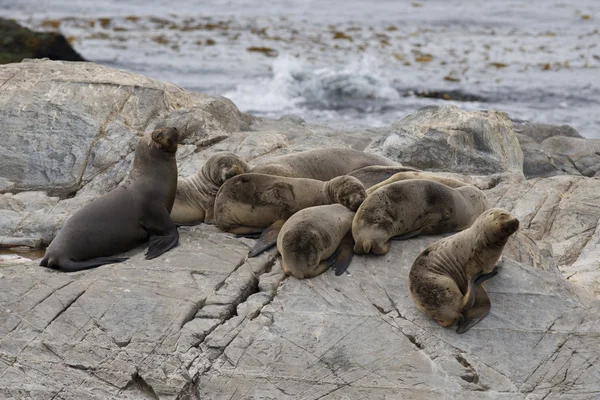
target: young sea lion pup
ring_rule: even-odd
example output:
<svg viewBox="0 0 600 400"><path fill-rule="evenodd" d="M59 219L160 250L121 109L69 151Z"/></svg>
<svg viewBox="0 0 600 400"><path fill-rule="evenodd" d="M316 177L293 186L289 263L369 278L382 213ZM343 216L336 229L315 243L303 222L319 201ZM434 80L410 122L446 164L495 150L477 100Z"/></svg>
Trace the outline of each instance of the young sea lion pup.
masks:
<svg viewBox="0 0 600 400"><path fill-rule="evenodd" d="M293 153L277 157L251 167L239 157L232 153L219 153L210 157L202 168L195 174L179 180L175 202L171 215L174 222L178 224L192 224L201 222L214 223L214 199L221 185L228 179L236 175L249 172L295 178L305 178L325 181L353 172L360 181L367 187L386 179L395 173L412 169L378 155L345 148L327 148Z"/></svg>
<svg viewBox="0 0 600 400"><path fill-rule="evenodd" d="M355 213L346 207L339 204L333 204L306 208L299 211L289 218L283 225L277 239L277 248L282 258L281 264L285 273L300 279L315 277L330 268L336 270L335 275L341 275L347 268L353 256L353 242L351 232L352 219Z"/></svg>
<svg viewBox="0 0 600 400"><path fill-rule="evenodd" d="M411 297L418 308L444 327L449 327L458 322L457 333L464 333L488 314L491 304L482 282L497 274L497 264L508 238L518 230L519 222L510 212L495 207L482 213L470 228L434 243L425 249L414 262L409 274L409 288Z"/></svg>
<svg viewBox="0 0 600 400"><path fill-rule="evenodd" d="M250 167L247 163L235 154L227 152L213 154L205 163L194 175L179 179L174 204L170 214L173 221L177 224L192 224L200 222L214 223L214 203L217 192L224 182L232 177L249 171Z"/></svg>
<svg viewBox="0 0 600 400"><path fill-rule="evenodd" d="M108 193L95 199L74 214L64 225L50 244L40 264L41 266L69 271L76 271L95 267L105 264L120 262L128 258L113 256L131 249L150 239L146 259L152 259L176 246L179 238L177 228L171 220L169 213L173 205L177 183L177 168L175 156L178 142L178 131L174 128L163 128L156 130L140 139L137 146L131 171L124 183Z"/></svg>
<svg viewBox="0 0 600 400"><path fill-rule="evenodd" d="M222 186L217 195L215 203L215 213L217 226L224 231L239 234L251 234L260 232L267 228L267 234L263 234L250 255L256 255L270 247L276 243L277 234L284 221L298 211L305 208L320 205L339 203L355 211L365 198L366 194L364 187L356 178L344 175L325 182L313 179L293 178L251 173L247 173L231 178Z"/></svg>
<svg viewBox="0 0 600 400"><path fill-rule="evenodd" d="M359 208L353 221L352 232L355 243L354 252L358 254L373 252L375 254L384 254L389 251L390 239L407 239L418 235L458 231L469 227L481 213L488 208L487 198L482 191L473 186L467 185L455 189L434 181L421 179L412 179L404 181L395 182L377 189L369 195Z"/></svg>

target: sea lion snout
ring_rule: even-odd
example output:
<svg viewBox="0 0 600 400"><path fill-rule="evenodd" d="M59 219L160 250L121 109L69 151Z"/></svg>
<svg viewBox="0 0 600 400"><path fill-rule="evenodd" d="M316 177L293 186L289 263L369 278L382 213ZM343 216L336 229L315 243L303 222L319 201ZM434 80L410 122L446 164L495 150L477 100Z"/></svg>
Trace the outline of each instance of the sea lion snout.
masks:
<svg viewBox="0 0 600 400"><path fill-rule="evenodd" d="M233 165L229 167L224 167L221 172L221 178L223 182L224 182L233 177L241 174L245 172L244 171L241 166L237 165Z"/></svg>
<svg viewBox="0 0 600 400"><path fill-rule="evenodd" d="M502 231L507 234L510 235L517 231L519 227L520 224L518 219L516 218L512 218L502 224Z"/></svg>

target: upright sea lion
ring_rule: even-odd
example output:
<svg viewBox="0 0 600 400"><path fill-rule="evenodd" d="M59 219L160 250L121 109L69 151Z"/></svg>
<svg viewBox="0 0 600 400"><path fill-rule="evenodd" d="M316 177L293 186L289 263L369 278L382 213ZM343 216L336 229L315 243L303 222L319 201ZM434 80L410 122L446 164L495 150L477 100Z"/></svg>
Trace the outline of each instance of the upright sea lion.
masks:
<svg viewBox="0 0 600 400"><path fill-rule="evenodd" d="M412 179L421 179L433 181L443 184L452 188L456 188L469 185L462 181L453 178L441 176L426 172L413 170L413 171L400 172L393 175L389 178L379 183L372 186L367 189L367 194L373 193L373 192L381 187L388 185L392 183Z"/></svg>
<svg viewBox="0 0 600 400"><path fill-rule="evenodd" d="M366 194L364 187L356 178L345 176L336 177L326 182L312 179L294 178L252 173L248 173L237 176L226 181L218 192L215 203L215 214L217 226L224 231L240 234L246 234L261 231L281 219L287 219L299 210L313 206L339 203L355 211L365 198Z"/></svg>
<svg viewBox="0 0 600 400"><path fill-rule="evenodd" d="M419 179L412 179L393 183L381 187L370 194L359 208L353 221L352 231L355 242L354 252L358 254L372 252L376 254L384 254L388 252L390 238L406 239L417 235L458 231L469 227L481 213L488 208L487 198L482 191L473 186L464 186L455 189L434 181Z"/></svg>
<svg viewBox="0 0 600 400"><path fill-rule="evenodd" d="M209 158L203 167L195 174L179 180L176 199L171 215L174 222L178 224L190 224L200 222L214 222L213 209L214 199L219 188L226 180L236 175L249 172L287 177L315 179L325 181L356 171L359 180L369 182L369 186L383 180L400 171L413 170L381 156L350 149L340 148L327 148L293 153L277 157L251 167L238 156L232 153L218 153ZM364 167L377 166L372 168Z"/></svg>
<svg viewBox="0 0 600 400"><path fill-rule="evenodd" d="M209 223L214 222L214 200L219 189L224 182L232 177L250 171L250 166L235 154L227 152L221 152L211 156L196 174L183 178L179 179L176 194L175 201L171 213L171 217L174 222L178 224L191 224L203 221Z"/></svg>
<svg viewBox="0 0 600 400"><path fill-rule="evenodd" d="M277 248L282 257L281 265L285 273L300 279L315 277L329 268L335 269L337 275L341 275L347 268L353 256L353 242L351 234L351 226L355 213L346 207L339 204L333 204L306 208L297 212L286 221L283 225L277 239Z"/></svg>
<svg viewBox="0 0 600 400"><path fill-rule="evenodd" d="M40 264L41 266L69 271L76 271L126 260L122 257L114 257L114 255L131 249L150 239L146 259L155 258L177 245L179 236L176 228L169 215L174 201L177 184L177 168L175 156L178 143L178 131L174 128L162 128L142 137L138 142L132 167L128 177L124 183L108 193L95 199L74 214L64 225L50 244Z"/></svg>
<svg viewBox="0 0 600 400"><path fill-rule="evenodd" d="M483 212L471 226L463 231L436 242L425 249L417 258L413 264L409 274L409 288L411 297L419 309L445 327L449 327L458 322L457 332L462 334L488 314L491 304L482 283L497 273L497 264L508 238L519 229L519 220L503 209L494 208Z"/></svg>

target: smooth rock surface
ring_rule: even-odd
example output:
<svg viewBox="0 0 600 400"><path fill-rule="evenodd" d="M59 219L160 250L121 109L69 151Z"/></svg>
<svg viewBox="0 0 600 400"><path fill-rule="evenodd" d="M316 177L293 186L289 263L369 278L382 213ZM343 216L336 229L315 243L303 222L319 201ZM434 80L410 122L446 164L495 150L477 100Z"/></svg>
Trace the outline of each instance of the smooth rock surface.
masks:
<svg viewBox="0 0 600 400"><path fill-rule="evenodd" d="M513 130L511 121L506 113L491 111L463 111L454 106L426 106L386 128L381 129L382 136L369 145L366 151L382 155L409 166L425 170L436 170L469 174L487 174L503 172L511 172L522 174L523 166L523 156L516 136Z"/></svg>
<svg viewBox="0 0 600 400"><path fill-rule="evenodd" d="M522 228L506 245L501 273L485 284L493 305L489 315L465 334L442 328L416 309L408 293L407 276L413 261L426 246L444 236L429 236L394 242L386 256L355 256L346 274L336 278L331 270L309 281L286 277L273 250L253 259L246 256L255 240L233 237L208 224L179 228L181 245L154 260L143 260L144 247L132 250L128 261L70 274L48 270L14 256L0 267L0 399L366 399L557 399L586 400L600 395L600 337L599 226L599 179L568 175L526 180L518 169L518 143L505 152L480 153L495 167L492 175L476 159L464 168L446 165L438 170L484 189L492 206L504 207L519 216ZM373 138L380 143L370 149L389 149L377 135L391 136L392 127L354 133L351 141L343 133L290 118L275 121L252 118L239 112L228 100L199 95L140 76L93 65L115 79L98 84L98 93L121 86L133 92L146 90L155 97L131 106L130 121L138 121L136 127L121 121L109 137L100 136L105 151L92 151L105 167L76 183L77 193L72 199L61 195L76 163L66 165L44 181L47 188L58 187L57 196L49 196L35 186L20 190L10 189L0 197L0 243L48 243L65 220L89 200L118 184L127 173L132 152L124 152L124 158L111 158L112 148L167 120L187 133L177 153L181 176L194 172L216 151L233 151L252 163L290 152L336 146L360 148ZM77 87L78 64L44 62L19 64L22 69L53 69L65 91ZM470 134L485 138L504 124L504 113L478 113ZM7 127L38 123L16 113L7 102L0 104ZM64 101L74 114L62 120L93 119L92 112ZM454 142L439 140L439 152L452 154ZM36 143L51 143L62 136L35 136ZM24 153L33 142L12 140ZM19 157L13 157L8 171L18 171ZM36 96L48 96L55 91L48 84L46 93L39 89ZM464 154L479 152L466 141ZM0 184L14 179L1 170ZM80 171L95 169L87 160ZM71 129L64 126L61 135L72 135ZM39 133L23 129L26 138ZM72 148L85 148L82 143L71 143ZM434 146L424 137L425 148Z"/></svg>

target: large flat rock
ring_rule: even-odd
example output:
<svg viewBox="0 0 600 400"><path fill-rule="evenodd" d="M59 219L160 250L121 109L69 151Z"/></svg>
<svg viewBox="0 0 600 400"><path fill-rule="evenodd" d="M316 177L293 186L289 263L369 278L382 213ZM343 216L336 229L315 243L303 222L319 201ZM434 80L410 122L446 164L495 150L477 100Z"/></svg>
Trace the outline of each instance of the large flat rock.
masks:
<svg viewBox="0 0 600 400"><path fill-rule="evenodd" d="M491 204L511 210L521 221L521 229L504 249L505 262L499 275L485 284L493 304L490 315L463 335L440 327L416 309L408 294L407 273L420 251L442 236L421 237L394 243L387 256L355 256L346 275L335 277L332 271L304 282L284 276L274 250L250 260L246 255L254 241L227 234L210 225L180 228L180 245L154 260L144 260L142 247L131 251L129 261L70 274L45 269L12 254L0 268L0 398L5 399L350 399L440 398L447 399L590 399L600 395L599 265L600 232L599 179L577 175L525 180L522 173L522 154L509 118L500 112L467 112L451 107L429 107L391 126L349 135L292 118L269 120L246 116L226 99L187 92L171 84L93 64L36 61L0 67L0 115L9 133L1 153L4 161L0 177L0 245L47 245L63 222L86 203L118 185L128 173L136 137L160 125L175 125L184 134L176 156L181 177L195 172L216 151L232 151L252 163L290 152L337 146L381 152L391 158L423 168L452 174L485 189ZM427 157L443 154L442 164L430 164ZM413 145L405 148L400 137ZM559 140L553 135L542 142Z"/></svg>

